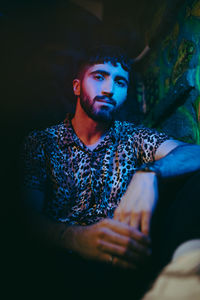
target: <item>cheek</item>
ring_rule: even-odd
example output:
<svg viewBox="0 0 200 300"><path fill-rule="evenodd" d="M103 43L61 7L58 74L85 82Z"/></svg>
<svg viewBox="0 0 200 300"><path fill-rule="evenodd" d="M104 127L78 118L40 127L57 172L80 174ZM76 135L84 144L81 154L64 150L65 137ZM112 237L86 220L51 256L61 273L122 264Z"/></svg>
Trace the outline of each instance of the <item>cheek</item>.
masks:
<svg viewBox="0 0 200 300"><path fill-rule="evenodd" d="M116 98L117 98L119 103L121 103L125 101L127 97L127 90L125 89L118 89L116 92Z"/></svg>
<svg viewBox="0 0 200 300"><path fill-rule="evenodd" d="M83 92L89 96L91 98L93 98L99 94L100 88L97 84L93 84L95 83L90 81L91 80L87 80L83 83L82 88Z"/></svg>

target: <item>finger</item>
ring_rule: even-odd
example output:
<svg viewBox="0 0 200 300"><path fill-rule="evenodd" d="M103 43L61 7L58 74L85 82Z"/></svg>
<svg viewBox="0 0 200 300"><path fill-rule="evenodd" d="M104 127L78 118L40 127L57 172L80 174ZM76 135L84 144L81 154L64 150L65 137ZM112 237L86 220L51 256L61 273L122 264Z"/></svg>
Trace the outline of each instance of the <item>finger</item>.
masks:
<svg viewBox="0 0 200 300"><path fill-rule="evenodd" d="M127 236L132 238L136 240L140 243L148 246L149 245L151 244L150 238L138 230L133 227L126 224L117 220L111 219L103 219L105 220L101 221L102 226L104 226L111 229L115 232L119 233L119 234Z"/></svg>
<svg viewBox="0 0 200 300"><path fill-rule="evenodd" d="M125 269L137 270L138 268L135 264L119 258L117 257L113 257L112 261L112 265L118 267Z"/></svg>
<svg viewBox="0 0 200 300"><path fill-rule="evenodd" d="M151 212L149 211L144 211L142 212L141 223L141 230L143 234L148 235L149 235L150 227L151 216Z"/></svg>
<svg viewBox="0 0 200 300"><path fill-rule="evenodd" d="M144 256L148 256L149 254L149 250L150 250L145 244L145 246L132 238L129 236L120 234L116 232L109 228L102 228L99 235L100 239L99 242L101 242L101 238L104 241L124 247L124 249L123 253L127 252L128 251L134 252L134 256L135 254L137 258L139 256L137 255Z"/></svg>
<svg viewBox="0 0 200 300"><path fill-rule="evenodd" d="M139 242L141 244L148 247L151 245L151 241L150 237L145 234L139 230L131 226L131 237L135 240Z"/></svg>
<svg viewBox="0 0 200 300"><path fill-rule="evenodd" d="M115 267L121 268L124 269L130 269L137 272L137 276L143 276L147 271L148 273L149 268L151 265L151 261L145 262L145 264L141 265L136 264L132 262L128 261L118 257L113 257L111 261L111 264Z"/></svg>
<svg viewBox="0 0 200 300"><path fill-rule="evenodd" d="M117 209L115 209L114 214L114 219L120 221L121 215L120 211L117 207Z"/></svg>
<svg viewBox="0 0 200 300"><path fill-rule="evenodd" d="M100 240L98 245L98 249L99 249L101 253L104 253L112 255L127 261L133 263L137 265L143 265L147 260L150 256L150 253L144 252L142 254L137 252L134 247L133 249L120 245L110 242L104 240Z"/></svg>
<svg viewBox="0 0 200 300"><path fill-rule="evenodd" d="M104 251L104 253L119 257L123 257L124 256L126 252L126 248L124 246L112 243L112 242L104 240L99 240L98 246L97 246L101 253L103 253Z"/></svg>
<svg viewBox="0 0 200 300"><path fill-rule="evenodd" d="M114 219L118 220L118 221L126 223L124 224L129 224L130 220L130 213L125 211L124 209L120 208L121 209L117 208L115 211L114 215Z"/></svg>
<svg viewBox="0 0 200 300"><path fill-rule="evenodd" d="M98 260L99 260L108 264L112 264L113 262L113 256L109 254L105 253L101 253L98 258Z"/></svg>
<svg viewBox="0 0 200 300"><path fill-rule="evenodd" d="M141 213L132 212L130 222L129 224L133 227L137 229L139 229L140 225L141 217Z"/></svg>
<svg viewBox="0 0 200 300"><path fill-rule="evenodd" d="M143 259L143 257L148 257L150 256L152 251L151 252L151 248L143 245L135 240L131 239L129 242L129 248L127 248L131 250L135 252L134 253L138 255Z"/></svg>

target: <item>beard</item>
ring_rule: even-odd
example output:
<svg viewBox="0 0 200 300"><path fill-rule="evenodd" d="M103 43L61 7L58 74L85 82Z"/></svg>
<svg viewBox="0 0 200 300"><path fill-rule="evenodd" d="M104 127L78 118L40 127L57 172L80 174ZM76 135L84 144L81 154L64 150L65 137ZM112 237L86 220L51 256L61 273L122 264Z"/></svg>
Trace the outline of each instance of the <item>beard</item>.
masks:
<svg viewBox="0 0 200 300"><path fill-rule="evenodd" d="M96 109L95 107L95 103L98 99L99 98L103 99L104 98L103 96L101 97L96 96L92 101L85 95L84 96L81 92L80 97L80 104L82 108L89 117L95 121L100 122L108 122L113 121L117 112L119 108L117 110L116 107L116 103L113 99L113 108L110 108L112 107L106 105L102 105L100 109Z"/></svg>

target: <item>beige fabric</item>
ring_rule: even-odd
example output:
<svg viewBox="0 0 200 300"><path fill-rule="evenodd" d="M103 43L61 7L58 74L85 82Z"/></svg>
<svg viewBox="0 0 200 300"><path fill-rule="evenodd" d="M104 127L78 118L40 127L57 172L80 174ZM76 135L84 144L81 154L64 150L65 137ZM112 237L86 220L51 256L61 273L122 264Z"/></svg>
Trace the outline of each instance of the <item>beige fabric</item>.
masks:
<svg viewBox="0 0 200 300"><path fill-rule="evenodd" d="M190 249L190 252L187 251L183 254L175 259L173 259L171 263L165 267L158 277L150 291L146 293L142 300L200 300L200 251L199 247L193 248L195 249Z"/></svg>
<svg viewBox="0 0 200 300"><path fill-rule="evenodd" d="M176 249L173 255L172 259L174 260L183 255L194 250L197 250L197 248L200 252L200 239L192 239L194 240L190 240L183 243Z"/></svg>

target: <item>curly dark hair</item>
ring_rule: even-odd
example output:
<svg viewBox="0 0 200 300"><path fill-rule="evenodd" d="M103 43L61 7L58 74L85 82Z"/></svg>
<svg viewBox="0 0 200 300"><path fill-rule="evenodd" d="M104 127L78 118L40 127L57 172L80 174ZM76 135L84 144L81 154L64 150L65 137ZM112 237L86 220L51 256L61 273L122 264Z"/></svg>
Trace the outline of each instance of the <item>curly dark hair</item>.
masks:
<svg viewBox="0 0 200 300"><path fill-rule="evenodd" d="M128 56L125 50L118 46L108 45L102 45L100 46L96 46L92 48L88 49L86 49L83 53L83 55L79 61L78 60L77 66L75 72L75 76L79 78L81 78L83 75L86 68L95 64L103 63L108 62L112 63L115 67L118 63L120 63L123 69L129 73L130 73L132 69L132 65L133 61Z"/></svg>

